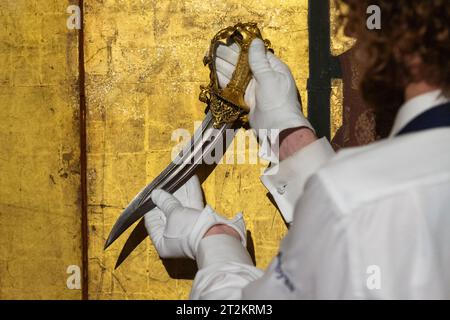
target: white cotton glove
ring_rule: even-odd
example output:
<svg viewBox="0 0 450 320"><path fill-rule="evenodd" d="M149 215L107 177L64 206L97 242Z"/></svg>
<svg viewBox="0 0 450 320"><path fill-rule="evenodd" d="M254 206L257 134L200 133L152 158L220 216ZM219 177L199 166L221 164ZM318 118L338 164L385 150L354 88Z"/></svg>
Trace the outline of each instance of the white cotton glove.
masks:
<svg viewBox="0 0 450 320"><path fill-rule="evenodd" d="M145 226L158 253L161 258L187 258L196 259L198 245L208 230L215 225L228 225L238 232L241 237L243 246L246 246L246 229L242 214L238 214L234 219L230 221L219 215L208 205L204 206L200 184L197 176L194 176L173 195L162 190L154 190L151 195L153 201L158 207L145 214Z"/></svg>
<svg viewBox="0 0 450 320"><path fill-rule="evenodd" d="M249 120L250 124L259 138L261 143L264 145L270 137L268 133L259 129L274 130L280 132L286 129L300 127L307 127L314 131L312 126L302 113L296 85L292 74L288 66L280 60L273 54L265 49L264 42L260 39L255 39L251 44L249 51L249 65L253 74L253 78L250 83L246 91L245 98L246 103L250 107ZM230 46L220 45L217 50L216 67L219 83L222 88L226 87L231 78L238 60L240 49L238 45L234 43Z"/></svg>

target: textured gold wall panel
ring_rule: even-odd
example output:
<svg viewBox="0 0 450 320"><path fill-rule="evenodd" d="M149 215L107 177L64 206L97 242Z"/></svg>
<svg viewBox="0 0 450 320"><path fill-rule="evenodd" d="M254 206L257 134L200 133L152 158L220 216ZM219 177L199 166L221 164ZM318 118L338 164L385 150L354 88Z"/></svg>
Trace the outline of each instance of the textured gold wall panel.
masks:
<svg viewBox="0 0 450 320"><path fill-rule="evenodd" d="M89 257L90 298L184 299L188 297L192 281L171 279L148 239L138 247L119 269L113 270L116 259L129 232L125 234L107 251L103 252L103 245L112 225L122 210L142 187L156 176L170 161L171 149L177 144L170 138L174 129L185 128L192 132L194 121L202 119L204 107L198 100L199 84L208 84L208 71L201 63L213 35L222 28L240 21L254 21L259 23L264 35L272 41L276 53L291 66L306 107L306 82L308 71L307 0L272 1L207 1L203 0L167 1L146 0L112 1L86 0L85 4L86 14L85 24L86 32L85 46L86 54L88 124L89 210ZM203 185L207 201L218 211L229 217L242 210L254 242L257 265L263 269L277 252L280 240L287 230L277 210L266 197L267 192L259 180L261 165L220 165Z"/></svg>
<svg viewBox="0 0 450 320"><path fill-rule="evenodd" d="M79 170L77 78L78 70L76 33L66 28L68 1L1 0L0 8L0 299L77 299L81 297L80 290L69 290L66 285L68 265L81 265L79 190L80 174Z"/></svg>

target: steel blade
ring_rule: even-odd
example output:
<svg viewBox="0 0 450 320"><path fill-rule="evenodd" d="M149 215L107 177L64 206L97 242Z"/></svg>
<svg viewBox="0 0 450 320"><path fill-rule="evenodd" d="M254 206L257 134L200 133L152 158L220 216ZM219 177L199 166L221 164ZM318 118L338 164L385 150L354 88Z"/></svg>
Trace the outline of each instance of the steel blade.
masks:
<svg viewBox="0 0 450 320"><path fill-rule="evenodd" d="M217 143L222 140L227 130L233 127L233 124L225 124L219 129L214 130L213 125L213 120L209 111L201 125L202 126L198 128L190 142L167 168L135 197L125 209L119 217L112 229L105 244L105 249L111 245L119 236L135 222L149 211L155 207L150 197L151 193L154 189L163 189L169 192L173 193L188 180L195 173L195 169L201 164L205 156L209 154L214 150Z"/></svg>
<svg viewBox="0 0 450 320"><path fill-rule="evenodd" d="M148 237L147 231L145 227L144 219L142 218L135 228L133 229L123 247L116 262L115 269L119 267L141 242ZM205 164L201 164L196 168L195 173L198 174L201 182L205 181L209 175L213 172L217 164L215 163L211 165ZM236 130L227 130L223 146L223 154L229 146L233 139L236 132ZM169 274L172 271L168 270ZM163 264L167 267L166 264L166 263Z"/></svg>

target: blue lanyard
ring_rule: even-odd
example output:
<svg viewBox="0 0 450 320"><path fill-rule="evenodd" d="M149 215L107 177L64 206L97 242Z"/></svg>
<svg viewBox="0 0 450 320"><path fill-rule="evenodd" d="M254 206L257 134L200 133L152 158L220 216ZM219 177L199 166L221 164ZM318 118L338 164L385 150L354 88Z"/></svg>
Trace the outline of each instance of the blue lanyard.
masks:
<svg viewBox="0 0 450 320"><path fill-rule="evenodd" d="M447 104L440 105L426 111L415 118L404 127L397 135L398 136L410 133L427 130L435 128L450 127L450 103L445 103Z"/></svg>

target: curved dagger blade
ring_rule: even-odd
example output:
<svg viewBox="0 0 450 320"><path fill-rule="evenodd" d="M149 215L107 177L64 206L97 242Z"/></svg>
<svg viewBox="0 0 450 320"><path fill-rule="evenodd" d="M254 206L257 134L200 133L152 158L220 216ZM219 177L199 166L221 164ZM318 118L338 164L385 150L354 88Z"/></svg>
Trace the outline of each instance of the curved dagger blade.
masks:
<svg viewBox="0 0 450 320"><path fill-rule="evenodd" d="M145 227L145 222L143 217L140 221L135 227L130 234L119 255L116 262L115 269L117 269L127 258L141 242L145 240L148 236L147 231ZM196 168L196 174L198 174L201 182L206 180L207 178L214 170L218 163L211 164L203 164ZM228 130L225 137L223 147L223 154L227 148L228 148L232 141L236 131L234 130ZM229 131L231 135L227 135ZM201 170L201 172L198 171Z"/></svg>
<svg viewBox="0 0 450 320"><path fill-rule="evenodd" d="M170 163L167 168L162 171L153 181L138 193L121 214L112 229L105 244L104 250L111 245L122 233L147 212L154 208L155 206L149 198L152 191L158 187L160 187L161 182L163 182L167 179L169 179L176 169L181 165L188 163L190 156L196 145L201 144L201 138L206 130L212 127L212 115L208 112L200 127L198 128L190 142L180 153L175 160ZM151 201L146 202L147 198Z"/></svg>
<svg viewBox="0 0 450 320"><path fill-rule="evenodd" d="M104 250L108 247L127 229L136 221L143 216L149 211L155 207L150 197L151 193L154 189L163 189L169 192L173 193L187 181L191 178L197 168L203 161L205 155L210 155L215 149L216 144L223 141L227 129L233 128L234 124L225 124L219 129L214 129L212 115L208 112L200 128L198 128L190 142L177 157L159 176L148 185L132 200L119 217L112 229L105 244Z"/></svg>

